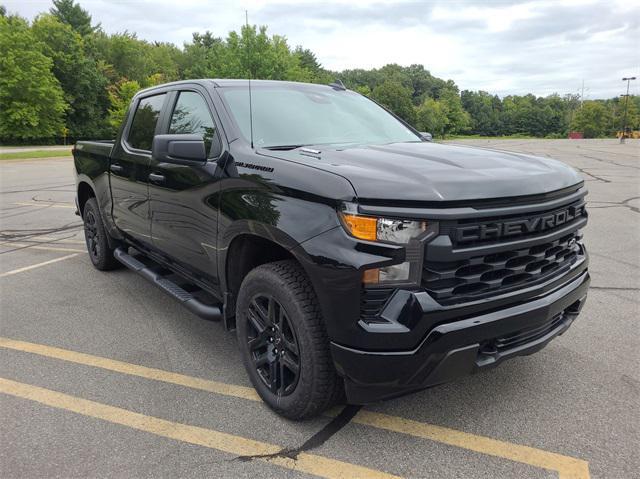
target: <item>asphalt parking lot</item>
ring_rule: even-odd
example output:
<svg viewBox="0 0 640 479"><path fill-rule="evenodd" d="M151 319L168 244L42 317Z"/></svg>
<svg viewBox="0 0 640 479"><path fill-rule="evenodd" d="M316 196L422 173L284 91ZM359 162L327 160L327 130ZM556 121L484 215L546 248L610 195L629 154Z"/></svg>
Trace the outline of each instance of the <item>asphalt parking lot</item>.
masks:
<svg viewBox="0 0 640 479"><path fill-rule="evenodd" d="M125 269L104 273L94 270L85 252L80 219L74 215L72 163L69 159L0 162L0 477L300 477L311 475L330 477L497 477L640 478L640 141L620 145L614 140L472 140L464 143L554 157L580 169L588 185L590 220L584 236L591 255L592 287L584 311L567 333L533 356L516 358L491 371L402 398L363 408L340 430L329 416L298 424L281 419L260 402L251 388L237 352L234 334L224 332L221 324L200 320L142 278Z"/></svg>

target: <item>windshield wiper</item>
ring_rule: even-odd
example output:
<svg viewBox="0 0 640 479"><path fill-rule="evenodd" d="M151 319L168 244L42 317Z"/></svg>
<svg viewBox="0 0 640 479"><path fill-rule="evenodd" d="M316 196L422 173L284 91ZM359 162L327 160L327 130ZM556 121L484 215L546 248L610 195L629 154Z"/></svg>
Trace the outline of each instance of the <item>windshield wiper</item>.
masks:
<svg viewBox="0 0 640 479"><path fill-rule="evenodd" d="M264 149L273 150L292 150L308 145L301 144L297 144L299 145L280 145L270 146L264 147Z"/></svg>

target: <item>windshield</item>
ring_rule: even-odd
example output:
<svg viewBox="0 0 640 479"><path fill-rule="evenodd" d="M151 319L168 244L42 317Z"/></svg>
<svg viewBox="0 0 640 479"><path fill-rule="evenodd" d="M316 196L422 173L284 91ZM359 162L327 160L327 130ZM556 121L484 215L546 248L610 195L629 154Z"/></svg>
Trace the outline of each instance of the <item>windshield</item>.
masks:
<svg viewBox="0 0 640 479"><path fill-rule="evenodd" d="M396 142L420 141L417 135L378 105L357 93L318 86L285 84L277 85L252 85L253 137L255 147L269 147L303 145L338 144L380 144ZM250 139L249 95L247 86L232 86L219 89L226 101L245 139Z"/></svg>

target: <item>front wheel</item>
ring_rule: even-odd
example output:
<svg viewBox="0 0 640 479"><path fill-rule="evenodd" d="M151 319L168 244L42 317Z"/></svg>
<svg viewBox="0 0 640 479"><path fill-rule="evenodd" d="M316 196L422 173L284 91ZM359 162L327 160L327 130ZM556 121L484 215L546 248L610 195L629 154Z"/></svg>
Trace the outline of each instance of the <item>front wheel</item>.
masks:
<svg viewBox="0 0 640 479"><path fill-rule="evenodd" d="M329 349L329 343L314 290L305 273L294 261L280 261L257 267L248 274L241 285L236 308L237 335L244 365L255 388L263 400L279 414L291 419L302 419L315 416L334 404L342 394L342 382L335 371Z"/></svg>

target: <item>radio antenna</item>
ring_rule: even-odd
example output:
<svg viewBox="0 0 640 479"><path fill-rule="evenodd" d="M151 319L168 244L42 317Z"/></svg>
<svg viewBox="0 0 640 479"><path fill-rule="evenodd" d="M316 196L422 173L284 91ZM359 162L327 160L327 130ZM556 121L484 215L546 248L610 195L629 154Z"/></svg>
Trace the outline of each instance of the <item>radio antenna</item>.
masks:
<svg viewBox="0 0 640 479"><path fill-rule="evenodd" d="M249 99L250 133L250 144L252 149L254 149L253 134L252 104L251 80L252 74L252 55L251 46L249 43L247 47L249 55L248 67L249 71L248 86ZM248 20L248 10L245 10L245 22L247 38L248 42L251 42L250 35Z"/></svg>

